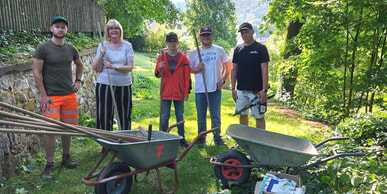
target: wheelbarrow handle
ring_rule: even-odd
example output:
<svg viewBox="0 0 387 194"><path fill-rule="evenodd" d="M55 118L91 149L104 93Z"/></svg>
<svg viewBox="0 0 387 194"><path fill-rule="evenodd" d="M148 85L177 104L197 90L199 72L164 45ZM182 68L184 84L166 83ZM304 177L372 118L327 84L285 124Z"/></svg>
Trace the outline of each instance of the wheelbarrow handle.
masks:
<svg viewBox="0 0 387 194"><path fill-rule="evenodd" d="M330 141L341 140L346 140L350 138L347 137L336 137L332 138L326 139L319 143L315 145L315 148L319 147Z"/></svg>
<svg viewBox="0 0 387 194"><path fill-rule="evenodd" d="M180 121L168 127L166 132L169 133L170 132L172 128L176 127L184 123L186 121L182 120L184 121Z"/></svg>
<svg viewBox="0 0 387 194"><path fill-rule="evenodd" d="M149 124L148 129L148 138L147 136L148 141L150 141L152 137L152 126L153 125Z"/></svg>
<svg viewBox="0 0 387 194"><path fill-rule="evenodd" d="M303 170L316 166L320 164L325 163L336 158L350 156L364 156L368 154L366 153L359 152L357 153L344 153L338 154L324 158L321 159L315 162L308 165L303 166L295 169L292 173L293 174L298 174L299 171Z"/></svg>
<svg viewBox="0 0 387 194"><path fill-rule="evenodd" d="M216 131L220 131L220 128L218 127L216 128L212 128L214 129L204 131L200 133L199 134L191 143L191 145L194 145L200 138L201 137L209 133L215 132Z"/></svg>
<svg viewBox="0 0 387 194"><path fill-rule="evenodd" d="M189 151L196 143L199 139L201 137L206 134L211 133L215 131L219 131L221 129L218 127L216 128L212 128L214 129L204 131L199 134L191 143L183 152L176 160L176 162L178 162L182 160Z"/></svg>

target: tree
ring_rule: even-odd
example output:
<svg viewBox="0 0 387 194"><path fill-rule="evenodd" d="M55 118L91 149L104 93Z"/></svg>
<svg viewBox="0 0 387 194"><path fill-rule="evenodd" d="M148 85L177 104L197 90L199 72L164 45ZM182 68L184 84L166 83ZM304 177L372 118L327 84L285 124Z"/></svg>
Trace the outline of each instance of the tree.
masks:
<svg viewBox="0 0 387 194"><path fill-rule="evenodd" d="M291 0L284 1L276 0L270 4L269 12L265 19L285 34L290 32L287 26L293 22L297 21L301 23L298 33L286 42L286 49L282 50L282 55L285 59L283 64L289 64L296 69L294 86L295 90L293 98L303 110L311 110L317 115L338 121L338 120L358 111L371 112L373 106L384 107L383 98L386 98L386 73L387 69L385 60L386 52L387 21L386 17L387 7L385 0L350 1L346 0L319 0L315 1ZM298 50L303 52L293 52Z"/></svg>
<svg viewBox="0 0 387 194"><path fill-rule="evenodd" d="M99 4L103 5L105 9L105 14L106 20L112 19L116 19L120 22L123 27L125 37L129 38L138 35L142 35L145 31L145 27L146 21L155 21L159 23L163 23L168 22L173 23L179 17L179 12L171 1L167 0L97 0Z"/></svg>
<svg viewBox="0 0 387 194"><path fill-rule="evenodd" d="M197 34L200 27L207 25L211 27L213 31L214 35L214 41L219 42L226 41L229 45L223 45L226 49L235 46L236 40L236 23L235 4L229 0L194 0L190 1L186 0L186 5L187 9L184 15L184 24L188 29L188 33L192 33L193 29L195 29Z"/></svg>
<svg viewBox="0 0 387 194"><path fill-rule="evenodd" d="M280 72L281 84L281 93L287 93L291 99L294 94L295 87L297 83L297 79L298 69L296 65L289 59L301 54L302 50L299 46L299 42L297 40L297 36L301 29L304 24L304 16L296 13L302 13L305 8L305 2L297 0L292 0L290 1L275 1L271 2L268 13L264 18L271 24L275 24L276 28L282 30L286 35L285 42L285 46L282 55L283 59L288 62L283 64ZM267 24L266 28L268 29L271 27ZM293 10L291 11L280 11L282 10Z"/></svg>

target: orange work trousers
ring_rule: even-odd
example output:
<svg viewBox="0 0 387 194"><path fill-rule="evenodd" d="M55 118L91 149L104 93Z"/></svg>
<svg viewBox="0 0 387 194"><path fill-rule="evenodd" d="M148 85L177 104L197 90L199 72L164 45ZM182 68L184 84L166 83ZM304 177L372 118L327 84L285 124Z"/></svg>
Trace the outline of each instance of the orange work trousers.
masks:
<svg viewBox="0 0 387 194"><path fill-rule="evenodd" d="M78 111L77 97L75 93L72 94L64 96L49 96L49 97L53 103L52 105L51 103L49 109L41 113L45 116L65 123L74 125L78 125L78 120L79 116Z"/></svg>

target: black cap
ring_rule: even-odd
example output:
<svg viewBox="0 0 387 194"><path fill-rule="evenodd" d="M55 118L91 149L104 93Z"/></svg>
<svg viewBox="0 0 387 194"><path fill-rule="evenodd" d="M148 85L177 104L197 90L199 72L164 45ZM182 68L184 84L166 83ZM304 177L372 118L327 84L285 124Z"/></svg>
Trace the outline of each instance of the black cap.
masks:
<svg viewBox="0 0 387 194"><path fill-rule="evenodd" d="M55 16L52 20L51 25L59 21L61 21L65 22L68 27L68 23L67 19L61 16Z"/></svg>
<svg viewBox="0 0 387 194"><path fill-rule="evenodd" d="M239 32L242 30L247 29L251 29L252 31L253 28L251 24L246 22L247 23L242 23L239 27L238 33Z"/></svg>
<svg viewBox="0 0 387 194"><path fill-rule="evenodd" d="M178 41L178 37L176 33L172 32L171 32L167 34L166 37L166 41L169 42L174 42Z"/></svg>
<svg viewBox="0 0 387 194"><path fill-rule="evenodd" d="M199 32L200 35L205 34L212 34L213 33L211 28L208 26L203 26L200 30L200 34Z"/></svg>

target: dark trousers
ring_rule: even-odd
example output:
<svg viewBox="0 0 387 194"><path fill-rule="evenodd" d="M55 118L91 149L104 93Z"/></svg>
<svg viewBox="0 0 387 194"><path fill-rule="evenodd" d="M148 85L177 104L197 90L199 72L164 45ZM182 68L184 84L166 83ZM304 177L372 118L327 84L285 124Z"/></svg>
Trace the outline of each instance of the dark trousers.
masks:
<svg viewBox="0 0 387 194"><path fill-rule="evenodd" d="M109 130L109 131L113 130L114 109L115 109L109 85L102 84L96 83L96 103L97 113L96 128L100 129ZM117 105L117 109L118 115L115 116L118 117L121 124L121 129L126 130L131 130L131 123L132 101L132 90L131 85L128 86L112 86L115 99Z"/></svg>

